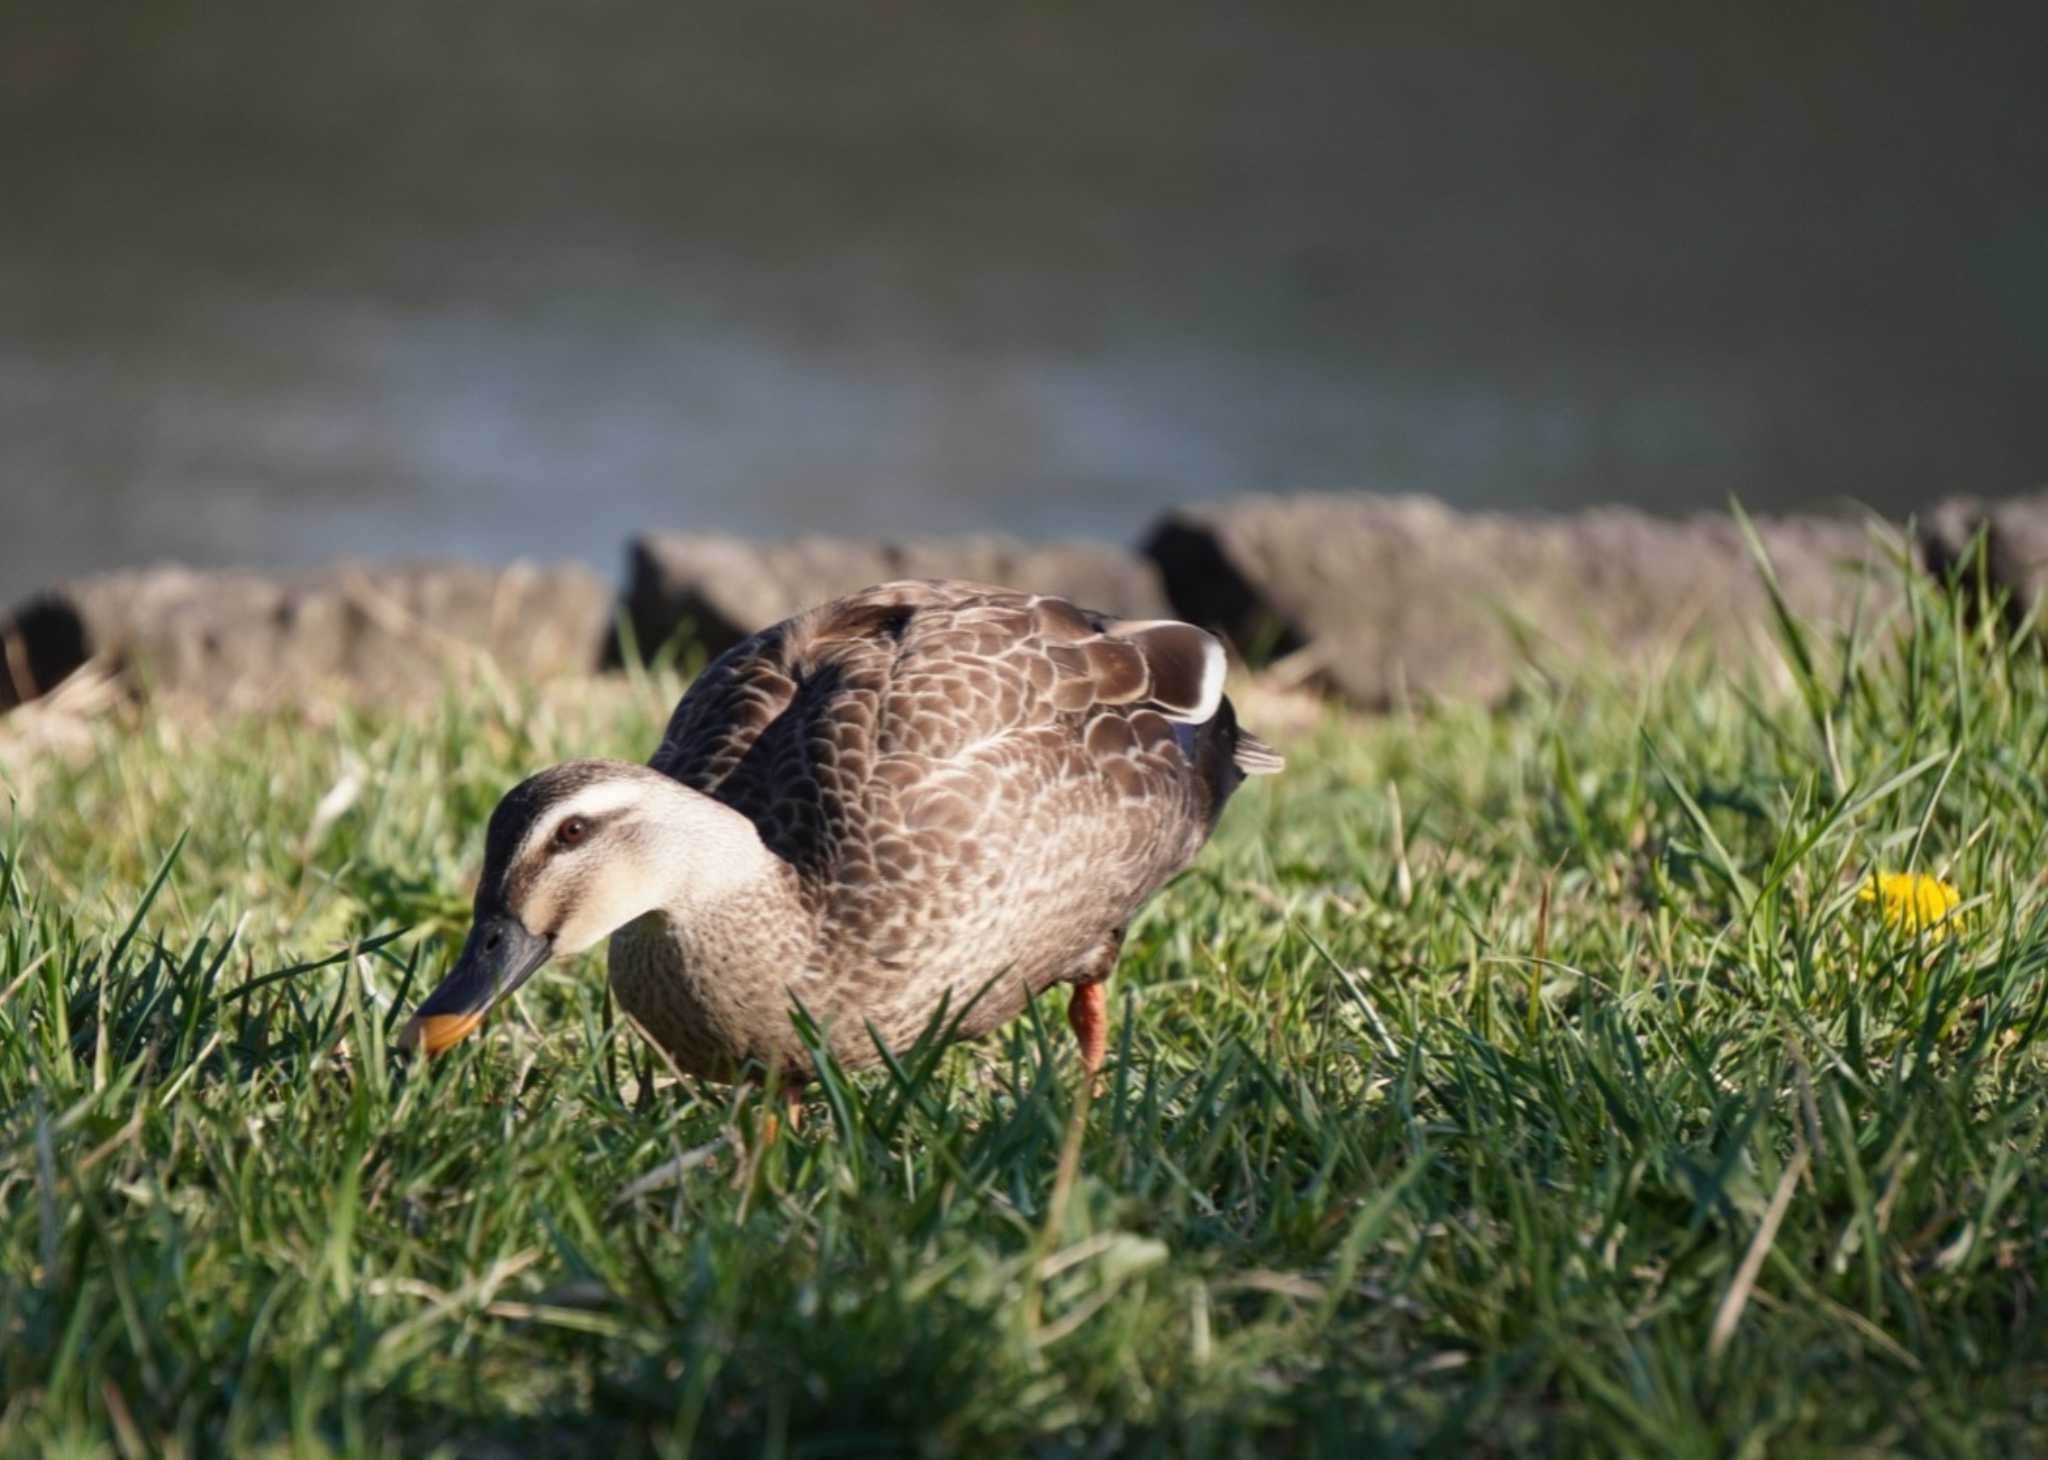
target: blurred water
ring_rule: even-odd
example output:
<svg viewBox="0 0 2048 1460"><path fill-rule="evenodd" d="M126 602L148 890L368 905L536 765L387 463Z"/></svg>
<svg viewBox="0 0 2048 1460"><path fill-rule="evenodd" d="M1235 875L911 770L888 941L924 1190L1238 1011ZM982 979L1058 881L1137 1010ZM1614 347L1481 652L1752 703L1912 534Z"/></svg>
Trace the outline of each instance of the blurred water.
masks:
<svg viewBox="0 0 2048 1460"><path fill-rule="evenodd" d="M1310 486L1429 491L1468 505L1797 503L1846 496L1898 511L1952 490L2018 491L2045 474L2048 8L1641 10L1181 4L608 5L368 3L37 5L0 20L0 596L73 571L158 558L283 563L347 554L579 555L609 566L626 534L647 526L882 532L975 528L1130 537L1164 504L1224 492Z"/></svg>

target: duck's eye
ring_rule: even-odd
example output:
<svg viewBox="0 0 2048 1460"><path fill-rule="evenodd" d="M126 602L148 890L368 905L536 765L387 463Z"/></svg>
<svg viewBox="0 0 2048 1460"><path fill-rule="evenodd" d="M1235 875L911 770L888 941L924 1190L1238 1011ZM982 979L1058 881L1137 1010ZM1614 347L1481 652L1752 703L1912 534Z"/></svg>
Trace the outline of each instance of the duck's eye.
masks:
<svg viewBox="0 0 2048 1460"><path fill-rule="evenodd" d="M580 816L572 816L564 820L558 827L554 837L556 845L563 848L575 847L584 841L589 831L589 822Z"/></svg>

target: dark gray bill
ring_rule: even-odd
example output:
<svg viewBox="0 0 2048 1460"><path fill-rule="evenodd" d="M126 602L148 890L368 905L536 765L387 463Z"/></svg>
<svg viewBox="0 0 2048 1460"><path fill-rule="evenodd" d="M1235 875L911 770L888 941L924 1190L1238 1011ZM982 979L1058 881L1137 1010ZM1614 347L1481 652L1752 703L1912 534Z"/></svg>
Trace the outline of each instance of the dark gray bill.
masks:
<svg viewBox="0 0 2048 1460"><path fill-rule="evenodd" d="M517 918L502 913L480 917L473 925L453 970L422 1004L399 1037L400 1045L421 1047L427 1054L436 1054L454 1045L476 1028L492 1004L516 989L551 956L551 940L528 932Z"/></svg>

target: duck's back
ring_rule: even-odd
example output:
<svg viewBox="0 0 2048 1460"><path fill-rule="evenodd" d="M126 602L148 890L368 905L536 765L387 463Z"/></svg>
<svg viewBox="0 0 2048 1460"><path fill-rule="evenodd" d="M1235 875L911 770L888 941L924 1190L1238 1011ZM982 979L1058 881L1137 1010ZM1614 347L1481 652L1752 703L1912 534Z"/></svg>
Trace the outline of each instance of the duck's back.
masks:
<svg viewBox="0 0 2048 1460"><path fill-rule="evenodd" d="M1240 731L1221 689L1224 656L1214 638L1182 623L1123 624L1055 599L971 583L890 583L825 605L753 636L713 662L679 704L653 766L747 814L768 847L794 869L810 923L807 955L782 970L786 987L835 1032L835 1045L857 1061L870 1023L894 1045L913 1039L944 997L955 1011L979 997L961 1032L974 1034L1015 1013L1029 992L1078 974L1082 961L1197 852L1244 768L1267 769L1272 753Z"/></svg>

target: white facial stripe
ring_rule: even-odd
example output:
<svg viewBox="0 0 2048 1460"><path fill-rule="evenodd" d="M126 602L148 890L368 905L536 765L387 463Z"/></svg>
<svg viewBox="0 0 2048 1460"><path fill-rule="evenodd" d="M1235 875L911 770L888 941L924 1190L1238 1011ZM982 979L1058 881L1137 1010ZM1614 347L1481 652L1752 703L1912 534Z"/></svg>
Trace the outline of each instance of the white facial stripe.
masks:
<svg viewBox="0 0 2048 1460"><path fill-rule="evenodd" d="M518 860L523 861L538 849L550 845L562 822L574 816L593 822L607 819L641 804L646 796L645 788L630 780L600 780L580 790L536 821L521 844Z"/></svg>

